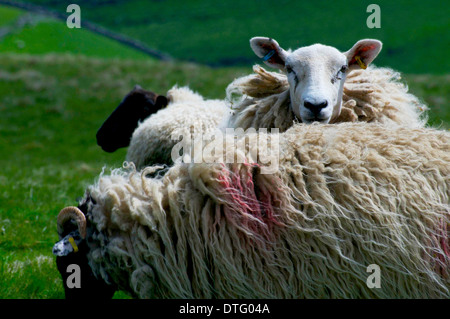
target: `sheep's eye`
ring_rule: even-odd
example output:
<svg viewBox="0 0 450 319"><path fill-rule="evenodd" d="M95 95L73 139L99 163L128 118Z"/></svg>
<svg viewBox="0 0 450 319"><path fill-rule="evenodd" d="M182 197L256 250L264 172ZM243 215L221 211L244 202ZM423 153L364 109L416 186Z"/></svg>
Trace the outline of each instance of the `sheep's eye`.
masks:
<svg viewBox="0 0 450 319"><path fill-rule="evenodd" d="M343 66L342 66L336 75L331 81L333 84L338 80L341 80L343 75L344 75L348 67L345 65Z"/></svg>
<svg viewBox="0 0 450 319"><path fill-rule="evenodd" d="M293 71L292 67L288 66L286 66L286 70L288 74L292 74L294 75L294 79L296 83L298 83L298 79L297 74Z"/></svg>

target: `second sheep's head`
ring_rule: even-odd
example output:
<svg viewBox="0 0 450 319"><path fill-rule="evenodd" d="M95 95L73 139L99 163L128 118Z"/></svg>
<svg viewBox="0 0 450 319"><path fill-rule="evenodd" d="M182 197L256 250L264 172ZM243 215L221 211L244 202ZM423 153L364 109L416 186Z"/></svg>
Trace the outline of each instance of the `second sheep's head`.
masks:
<svg viewBox="0 0 450 319"><path fill-rule="evenodd" d="M347 74L353 70L367 67L376 57L383 47L381 41L370 39L359 40L348 52L341 52L334 47L317 44L300 48L294 51L285 51L274 39L263 37L255 37L250 40L251 47L255 54L271 67L279 69L286 73L290 88L290 97L292 110L298 119L307 124L314 122L329 123L339 116L342 102L343 87Z"/></svg>

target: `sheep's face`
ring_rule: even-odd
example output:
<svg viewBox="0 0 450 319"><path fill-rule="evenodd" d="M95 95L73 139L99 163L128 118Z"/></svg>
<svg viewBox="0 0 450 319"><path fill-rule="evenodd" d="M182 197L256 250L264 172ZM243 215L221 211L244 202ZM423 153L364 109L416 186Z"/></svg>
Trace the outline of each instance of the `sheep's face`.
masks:
<svg viewBox="0 0 450 319"><path fill-rule="evenodd" d="M285 68L290 86L291 107L296 116L305 123L309 123L316 121L328 124L334 113L339 114L341 105L343 85L346 76L347 66L347 60L344 54L331 47L316 44L312 46L301 48L288 55L286 59Z"/></svg>
<svg viewBox="0 0 450 319"><path fill-rule="evenodd" d="M342 102L343 85L349 71L359 68L366 68L368 64L372 62L381 49L381 42L374 40L360 40L348 51L343 53L332 47L316 44L298 49L292 52L283 50L274 39L257 37L251 39L250 44L255 53L268 65L280 69L286 73L290 87L290 94L292 110L299 120L307 124L314 122L328 123L339 116Z"/></svg>
<svg viewBox="0 0 450 319"><path fill-rule="evenodd" d="M137 85L125 98L101 126L96 135L98 145L106 152L113 152L120 148L129 146L132 135L139 123L168 104L167 98L165 97L143 89Z"/></svg>
<svg viewBox="0 0 450 319"><path fill-rule="evenodd" d="M84 212L87 212L89 206L94 202L89 193L86 193L78 207L66 207L58 214L57 221L57 229L60 240L53 246L53 254L56 255L56 262L57 268L61 275L66 297L68 299L84 299L86 300L111 299L118 287L114 284L108 283L100 276L95 276L89 262L88 257L90 249L87 236L87 220Z"/></svg>
<svg viewBox="0 0 450 319"><path fill-rule="evenodd" d="M55 244L52 251L55 256L66 256L74 252L75 248L79 246L83 239L82 239L78 230L74 231L73 231L67 235Z"/></svg>

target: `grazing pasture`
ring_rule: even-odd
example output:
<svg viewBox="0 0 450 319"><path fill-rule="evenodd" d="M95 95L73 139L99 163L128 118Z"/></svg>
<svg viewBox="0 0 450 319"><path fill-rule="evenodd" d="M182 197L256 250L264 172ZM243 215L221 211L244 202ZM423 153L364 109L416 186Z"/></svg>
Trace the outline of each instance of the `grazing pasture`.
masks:
<svg viewBox="0 0 450 319"><path fill-rule="evenodd" d="M403 77L412 91L430 106L430 125L450 128L450 77L448 67L448 9L438 2L379 1L384 4L382 29L371 31L365 28L365 2L348 8L338 6L333 14L323 2L304 2L289 13L287 1L276 2L285 5L281 12L264 8L269 2L244 2L238 10L231 11L231 1L223 1L214 6L201 5L197 2L173 1L89 1L79 1L84 17L109 28L140 40L179 59L195 61L216 66L211 67L184 61L161 62L148 57L140 52L83 29L70 31L63 22L47 17L29 15L24 11L0 5L0 298L64 298L64 292L51 249L57 238L55 217L62 207L76 204L76 200L101 172L121 165L125 157L126 148L108 155L96 145L95 132L135 84L164 95L174 84L187 85L207 98L225 98L225 87L235 78L251 72L251 65L256 62L248 45L248 38L257 35L277 37L282 45L296 47L319 41L345 49L362 37L380 38L385 45L376 65L391 67L405 73ZM36 0L31 2L60 10L64 1ZM296 9L304 17L314 16L309 22L293 23ZM352 18L358 27L338 29ZM340 36L330 33L331 29L340 31ZM125 294L117 293L115 298L126 298ZM283 16L283 24L275 23ZM414 21L408 19L417 16Z"/></svg>

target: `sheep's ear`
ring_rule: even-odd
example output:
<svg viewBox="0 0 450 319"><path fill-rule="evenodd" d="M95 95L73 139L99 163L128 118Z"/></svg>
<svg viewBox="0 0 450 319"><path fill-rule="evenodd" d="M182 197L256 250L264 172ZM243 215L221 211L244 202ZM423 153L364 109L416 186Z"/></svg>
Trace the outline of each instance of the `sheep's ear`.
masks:
<svg viewBox="0 0 450 319"><path fill-rule="evenodd" d="M255 37L250 40L250 45L255 54L260 58L268 65L271 67L276 68L283 70L285 69L285 64L287 53L284 49L282 49L276 41L270 38L264 37Z"/></svg>
<svg viewBox="0 0 450 319"><path fill-rule="evenodd" d="M168 105L168 101L167 97L166 97L162 95L158 95L157 99L156 97L155 106L156 106L160 108L163 108L167 106Z"/></svg>
<svg viewBox="0 0 450 319"><path fill-rule="evenodd" d="M358 41L349 51L344 53L347 57L348 62L349 70L358 69L360 68L365 69L377 56L381 50L382 44L380 41L372 39L366 39Z"/></svg>

